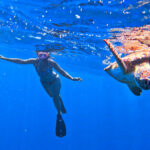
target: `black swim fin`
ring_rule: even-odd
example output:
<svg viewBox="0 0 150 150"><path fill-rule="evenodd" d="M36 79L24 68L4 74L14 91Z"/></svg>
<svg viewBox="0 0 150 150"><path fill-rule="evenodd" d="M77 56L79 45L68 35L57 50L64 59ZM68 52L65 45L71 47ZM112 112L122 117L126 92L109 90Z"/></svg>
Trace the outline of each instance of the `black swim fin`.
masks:
<svg viewBox="0 0 150 150"><path fill-rule="evenodd" d="M56 136L61 137L62 137L66 136L66 128L65 123L61 115L62 114L57 114L56 128Z"/></svg>

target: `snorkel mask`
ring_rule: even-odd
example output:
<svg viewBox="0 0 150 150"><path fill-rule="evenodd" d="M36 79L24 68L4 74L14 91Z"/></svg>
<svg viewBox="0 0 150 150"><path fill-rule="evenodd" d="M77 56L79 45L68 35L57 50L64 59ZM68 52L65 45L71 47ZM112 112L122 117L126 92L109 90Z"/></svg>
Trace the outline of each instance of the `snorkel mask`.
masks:
<svg viewBox="0 0 150 150"><path fill-rule="evenodd" d="M36 51L38 58L44 60L44 59L48 59L50 54L47 50L47 45L36 45Z"/></svg>
<svg viewBox="0 0 150 150"><path fill-rule="evenodd" d="M37 55L39 59L48 59L49 57L49 52L44 52L40 51L42 52L37 52Z"/></svg>
<svg viewBox="0 0 150 150"><path fill-rule="evenodd" d="M147 69L143 70L139 70L137 73L135 78L138 85L145 90L146 90L150 89L150 70L145 70Z"/></svg>

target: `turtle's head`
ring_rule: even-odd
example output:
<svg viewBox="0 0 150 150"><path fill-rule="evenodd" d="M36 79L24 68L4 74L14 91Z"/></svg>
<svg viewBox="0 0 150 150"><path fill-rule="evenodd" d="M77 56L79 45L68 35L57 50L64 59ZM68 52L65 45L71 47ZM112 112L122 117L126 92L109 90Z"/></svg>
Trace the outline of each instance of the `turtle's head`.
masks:
<svg viewBox="0 0 150 150"><path fill-rule="evenodd" d="M150 70L145 70L147 69L143 70L141 72L141 70L136 73L135 78L137 83L142 89L146 90L150 89Z"/></svg>

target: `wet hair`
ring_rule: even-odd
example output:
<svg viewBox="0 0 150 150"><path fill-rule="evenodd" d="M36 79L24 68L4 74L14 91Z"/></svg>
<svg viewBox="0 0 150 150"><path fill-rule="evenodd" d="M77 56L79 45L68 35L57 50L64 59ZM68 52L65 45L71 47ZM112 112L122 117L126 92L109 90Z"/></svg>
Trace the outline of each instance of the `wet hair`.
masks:
<svg viewBox="0 0 150 150"><path fill-rule="evenodd" d="M48 45L42 44L40 45L35 45L36 49L36 53L41 52L49 52L48 49Z"/></svg>
<svg viewBox="0 0 150 150"><path fill-rule="evenodd" d="M54 52L58 52L64 50L64 46L58 43L52 43L48 44L39 44L35 45L37 53L39 51L47 52L51 52L49 53Z"/></svg>

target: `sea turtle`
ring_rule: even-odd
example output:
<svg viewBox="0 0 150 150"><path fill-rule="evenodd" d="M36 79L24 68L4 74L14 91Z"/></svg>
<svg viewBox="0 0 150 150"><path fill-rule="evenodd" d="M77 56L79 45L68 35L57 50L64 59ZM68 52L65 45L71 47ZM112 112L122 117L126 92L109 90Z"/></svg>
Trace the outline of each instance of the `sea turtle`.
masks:
<svg viewBox="0 0 150 150"><path fill-rule="evenodd" d="M117 80L128 85L129 89L136 95L138 96L141 94L142 90L142 89L146 90L150 89L150 51L141 51L134 53L128 55L122 58L119 56L111 42L107 39L104 39L105 43L107 44L116 60L116 62L112 63L104 69L108 74Z"/></svg>

